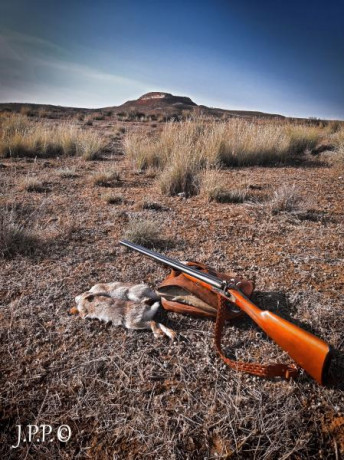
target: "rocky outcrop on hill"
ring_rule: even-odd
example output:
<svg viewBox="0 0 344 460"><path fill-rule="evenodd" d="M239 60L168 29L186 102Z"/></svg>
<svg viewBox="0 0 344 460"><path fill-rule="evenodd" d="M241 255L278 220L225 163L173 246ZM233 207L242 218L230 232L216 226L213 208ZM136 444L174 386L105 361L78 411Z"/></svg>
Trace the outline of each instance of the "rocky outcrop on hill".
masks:
<svg viewBox="0 0 344 460"><path fill-rule="evenodd" d="M137 100L129 101L116 108L116 112L141 112L148 115L157 114L155 115L177 116L181 115L182 111L187 110L192 111L197 105L189 97L175 96L169 93L161 92L149 92L138 98Z"/></svg>

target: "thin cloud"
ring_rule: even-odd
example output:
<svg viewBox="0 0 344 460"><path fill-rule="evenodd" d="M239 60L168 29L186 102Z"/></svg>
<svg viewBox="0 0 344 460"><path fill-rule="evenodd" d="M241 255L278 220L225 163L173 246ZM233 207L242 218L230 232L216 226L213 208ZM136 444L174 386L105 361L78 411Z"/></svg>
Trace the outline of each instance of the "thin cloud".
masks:
<svg viewBox="0 0 344 460"><path fill-rule="evenodd" d="M65 103L69 105L75 105L71 96L66 101L66 94L79 96L75 98L80 104L80 95L84 93L85 99L81 105L90 106L109 105L112 97L118 97L122 94L147 91L150 86L137 80L120 75L103 71L81 63L75 62L75 57L65 49L47 40L21 33L7 31L0 34L0 99L4 101L20 101L25 93L34 102L38 101L43 102L41 97L51 94L60 94L60 104ZM105 91L107 95L107 101L102 95ZM52 102L50 98L44 102Z"/></svg>

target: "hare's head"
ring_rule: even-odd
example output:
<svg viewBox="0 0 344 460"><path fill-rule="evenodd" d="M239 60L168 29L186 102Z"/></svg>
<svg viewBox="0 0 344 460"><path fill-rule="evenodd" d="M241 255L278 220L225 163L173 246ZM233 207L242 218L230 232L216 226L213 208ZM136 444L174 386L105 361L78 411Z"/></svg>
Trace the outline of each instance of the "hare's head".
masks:
<svg viewBox="0 0 344 460"><path fill-rule="evenodd" d="M88 291L74 298L76 302L76 307L72 308L70 312L73 313L79 313L82 318L86 318L88 315L93 316L96 311L104 302L107 303L111 301L111 297L106 293L93 293Z"/></svg>

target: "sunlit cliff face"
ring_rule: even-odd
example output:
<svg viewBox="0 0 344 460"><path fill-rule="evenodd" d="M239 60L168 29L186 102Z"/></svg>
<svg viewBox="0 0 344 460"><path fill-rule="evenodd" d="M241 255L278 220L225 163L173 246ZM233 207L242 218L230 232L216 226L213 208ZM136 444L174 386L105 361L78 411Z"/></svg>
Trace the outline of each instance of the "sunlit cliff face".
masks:
<svg viewBox="0 0 344 460"><path fill-rule="evenodd" d="M162 99L167 97L168 96L172 96L171 94L158 92L150 92L152 93L148 93L139 98L141 100L159 99Z"/></svg>

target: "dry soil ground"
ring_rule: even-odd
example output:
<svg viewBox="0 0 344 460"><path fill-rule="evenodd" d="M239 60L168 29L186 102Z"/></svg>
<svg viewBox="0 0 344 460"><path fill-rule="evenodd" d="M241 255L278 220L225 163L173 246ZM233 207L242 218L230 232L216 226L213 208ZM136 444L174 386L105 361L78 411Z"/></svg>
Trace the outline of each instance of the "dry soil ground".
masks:
<svg viewBox="0 0 344 460"><path fill-rule="evenodd" d="M227 169L222 172L230 188L238 180L259 195L269 195L282 184L296 185L307 206L302 214L283 213L272 215L267 206L252 203L232 204L210 203L200 196L187 199L162 196L150 174L136 172L123 154L120 139L116 137L109 152L100 160L89 163L77 158L41 159L6 159L1 161L2 205L11 204L20 220L30 223L40 241L33 255L1 260L1 387L1 458L71 458L172 458L340 458L344 453L344 419L343 366L344 339L343 316L343 236L343 178L324 161L297 167ZM144 257L121 248L118 242L133 219L149 219L154 221L167 245L158 249L174 258L199 260L223 271L233 271L256 282L255 302L260 306L274 311L320 336L337 350L331 370L332 383L321 387L304 373L296 381L264 380L236 372L226 367L216 355L213 343L214 322L169 313L163 320L178 332L173 344L168 339L154 340L151 331L136 332L68 315L75 296L101 281L145 281L155 287L168 271ZM289 362L289 358L248 320L227 326L224 341L226 352L240 359L262 362L280 361ZM48 442L21 442L18 448L11 448L17 441L17 425L40 424L51 424L54 430ZM114 169L120 172L120 182L111 188L93 186L93 171ZM28 174L44 182L43 192L29 192L20 185ZM66 424L70 426L72 435L67 443L56 440L56 428ZM110 192L123 198L119 204L107 204L103 195ZM160 204L162 209L145 209L144 200ZM89 128L111 132L111 127L100 124ZM62 178L61 169L69 168L74 174Z"/></svg>

